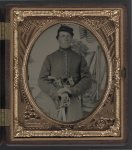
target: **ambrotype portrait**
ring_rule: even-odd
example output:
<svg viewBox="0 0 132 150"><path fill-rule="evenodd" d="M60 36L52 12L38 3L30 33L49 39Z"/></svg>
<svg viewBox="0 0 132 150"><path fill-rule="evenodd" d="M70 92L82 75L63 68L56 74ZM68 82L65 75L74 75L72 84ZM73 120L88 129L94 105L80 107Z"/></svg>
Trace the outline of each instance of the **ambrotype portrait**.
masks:
<svg viewBox="0 0 132 150"><path fill-rule="evenodd" d="M60 121L69 122L76 121L85 117L87 117L95 110L97 106L100 102L101 97L104 92L106 84L107 72L106 73L107 67L106 60L102 49L100 45L95 37L89 30L82 26L78 24L72 23L64 23L60 24L57 24L49 28L45 31L41 35L35 43L30 55L28 69L29 80L29 84L32 93L38 106L45 114L54 119Z"/></svg>
<svg viewBox="0 0 132 150"><path fill-rule="evenodd" d="M59 143L60 138L67 143L78 141L84 143L90 143L90 140L105 142L107 137L108 140L124 140L124 118L123 114L124 110L124 78L122 74L122 71L125 65L124 61L123 40L123 8L93 8L89 9L83 8L28 8L13 8L11 11L11 37L12 41L10 55L10 78L11 84L10 88L11 102L11 116L12 120L11 127L11 137L13 141L25 140L25 136L30 142L34 137L34 140L39 141L39 140L46 141L53 140Z"/></svg>

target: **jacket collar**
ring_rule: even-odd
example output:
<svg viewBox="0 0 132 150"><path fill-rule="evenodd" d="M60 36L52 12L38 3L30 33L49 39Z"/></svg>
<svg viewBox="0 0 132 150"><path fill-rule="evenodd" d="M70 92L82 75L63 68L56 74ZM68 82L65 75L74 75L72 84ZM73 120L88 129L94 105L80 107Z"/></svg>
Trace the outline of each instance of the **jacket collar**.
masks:
<svg viewBox="0 0 132 150"><path fill-rule="evenodd" d="M63 52L70 51L72 50L71 47L67 48L61 48L60 46L59 50Z"/></svg>

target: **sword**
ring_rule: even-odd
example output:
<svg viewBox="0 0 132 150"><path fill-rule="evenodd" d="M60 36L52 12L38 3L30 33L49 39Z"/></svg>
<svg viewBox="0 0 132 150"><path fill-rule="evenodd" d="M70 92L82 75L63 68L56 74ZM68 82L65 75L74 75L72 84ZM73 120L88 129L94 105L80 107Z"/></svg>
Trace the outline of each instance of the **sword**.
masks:
<svg viewBox="0 0 132 150"><path fill-rule="evenodd" d="M62 121L66 121L67 120L66 117L66 110L67 108L70 104L70 99L68 95L67 99L64 100L63 98L62 100L60 96L60 105L58 111L58 119ZM64 79L59 78L58 80L57 78L52 76L48 76L48 79L52 81L54 85L54 86L64 88L65 87L69 87L74 85L74 82L72 77L68 78L67 79L64 83L63 80Z"/></svg>

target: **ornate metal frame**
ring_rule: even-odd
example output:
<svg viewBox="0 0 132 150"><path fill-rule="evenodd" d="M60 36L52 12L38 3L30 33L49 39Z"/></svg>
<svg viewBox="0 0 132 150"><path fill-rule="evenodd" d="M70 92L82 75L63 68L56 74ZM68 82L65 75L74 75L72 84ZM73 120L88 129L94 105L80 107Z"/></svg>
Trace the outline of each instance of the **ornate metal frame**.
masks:
<svg viewBox="0 0 132 150"><path fill-rule="evenodd" d="M12 120L11 127L11 140L14 141L28 141L37 140L35 141L43 140L41 141L50 140L60 140L60 138L67 141L73 140L84 140L88 141L93 140L122 140L124 137L124 120L123 116L124 104L124 86L123 77L121 76L121 72L124 66L123 49L123 8L12 8L11 13L11 41L10 64L11 84L10 88L11 96L11 116ZM44 114L39 109L35 103L28 87L27 76L26 69L27 71L27 63L30 52L34 43L41 33L46 29L52 25L56 24L62 22L70 22L77 23L84 26L93 33L98 40L102 47L104 51L107 60L108 66L108 82L105 93L100 104L95 111L89 117L74 123L66 123L58 122L49 118ZM28 121L25 121L25 116L27 112L30 116Z"/></svg>

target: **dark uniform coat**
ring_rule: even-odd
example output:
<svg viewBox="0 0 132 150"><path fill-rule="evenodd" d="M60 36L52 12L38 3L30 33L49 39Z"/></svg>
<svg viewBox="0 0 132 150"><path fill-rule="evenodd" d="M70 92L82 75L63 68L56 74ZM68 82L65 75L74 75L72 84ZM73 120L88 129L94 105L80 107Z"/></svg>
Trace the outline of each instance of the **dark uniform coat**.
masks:
<svg viewBox="0 0 132 150"><path fill-rule="evenodd" d="M86 61L83 56L82 56L75 52L70 49L72 48L64 49L60 48L60 49L51 54L47 56L42 66L41 71L39 77L39 81L38 79L40 89L45 93L52 98L52 99L56 106L57 104L56 102L58 99L57 91L59 90L59 87L56 87L49 81L48 76L50 76L54 77L58 79L60 78L63 79L67 78L72 77L73 81L74 81L74 85L70 87L71 93L71 101L67 111L67 121L74 121L80 119L82 116L82 110L81 103L81 99L78 98L78 96L82 95L91 85L91 75L89 72L89 70Z"/></svg>

